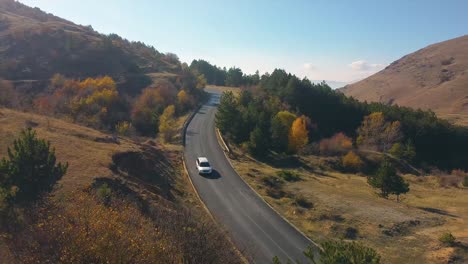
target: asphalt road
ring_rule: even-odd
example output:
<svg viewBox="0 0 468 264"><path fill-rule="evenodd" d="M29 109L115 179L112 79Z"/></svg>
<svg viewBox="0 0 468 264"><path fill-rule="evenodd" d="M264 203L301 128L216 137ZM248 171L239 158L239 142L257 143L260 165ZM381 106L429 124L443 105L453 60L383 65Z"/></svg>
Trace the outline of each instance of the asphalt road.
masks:
<svg viewBox="0 0 468 264"><path fill-rule="evenodd" d="M252 258L254 263L272 263L273 256L277 256L284 262L289 259L296 260L306 263L303 252L311 242L283 219L252 191L234 170L226 158L217 140L215 129L215 115L220 96L219 92L208 90L211 96L209 102L203 106L194 117L187 128L186 137L185 155L186 165L190 176L201 198L218 222L225 226L226 230L230 233L233 240L239 248ZM194 162L198 156L206 156L214 169L212 175L206 176L199 175Z"/></svg>

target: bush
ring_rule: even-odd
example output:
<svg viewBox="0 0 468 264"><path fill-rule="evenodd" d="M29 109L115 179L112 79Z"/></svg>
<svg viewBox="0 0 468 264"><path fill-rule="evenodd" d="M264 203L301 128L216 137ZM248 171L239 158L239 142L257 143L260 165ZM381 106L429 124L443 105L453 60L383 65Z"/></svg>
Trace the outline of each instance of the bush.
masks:
<svg viewBox="0 0 468 264"><path fill-rule="evenodd" d="M355 171L353 172L359 171L363 168L364 164L364 163L359 156L352 151L349 151L342 159L342 164L344 168L350 171Z"/></svg>
<svg viewBox="0 0 468 264"><path fill-rule="evenodd" d="M356 239L358 234L358 230L356 228L352 227L347 227L344 234L344 238L347 239L354 239L352 240Z"/></svg>
<svg viewBox="0 0 468 264"><path fill-rule="evenodd" d="M17 258L19 263L180 263L240 263L238 256L223 233L211 224L196 217L183 208L171 206L171 202L163 205L152 204L144 214L141 210L129 196L121 196L111 202L110 206L106 206L98 202L86 191L78 191L65 195L61 200L49 199L37 210L33 210L30 214L27 227L13 234L7 241L9 248Z"/></svg>
<svg viewBox="0 0 468 264"><path fill-rule="evenodd" d="M276 172L276 175L280 178L286 181L291 182L295 181L299 181L301 178L299 174L293 171L290 171L283 170Z"/></svg>
<svg viewBox="0 0 468 264"><path fill-rule="evenodd" d="M452 169L451 175L455 175L461 177L468 176L468 173L463 170L459 169L454 169L453 171Z"/></svg>
<svg viewBox="0 0 468 264"><path fill-rule="evenodd" d="M456 239L452 234L453 233L448 232L443 234L439 237L439 241L444 244L450 246L451 246L455 243Z"/></svg>
<svg viewBox="0 0 468 264"><path fill-rule="evenodd" d="M8 200L20 203L28 203L38 198L42 193L51 191L56 183L66 172L68 164L63 165L56 162L55 150L50 148L50 142L37 138L36 132L31 129L21 131L20 138L14 141L12 149L8 148L8 159L3 158L0 163L0 186L9 192L11 196Z"/></svg>
<svg viewBox="0 0 468 264"><path fill-rule="evenodd" d="M468 176L464 176L463 182L463 186L466 187L468 187Z"/></svg>
<svg viewBox="0 0 468 264"><path fill-rule="evenodd" d="M74 195L64 203L54 203L40 210L37 223L32 224L30 233L22 234L27 237L20 247L15 249L21 262L42 263L48 262L53 263L61 262L68 263L131 263L153 263L158 260L162 263L170 260L167 254L163 254L165 245L161 235L150 221L142 217L138 210L129 205L124 203L115 208L107 207L98 203L88 194L83 192ZM48 247L53 247L53 251L47 250ZM169 246L167 251L174 251Z"/></svg>
<svg viewBox="0 0 468 264"><path fill-rule="evenodd" d="M333 136L333 137L325 139L322 139L319 144L320 153L323 155L332 155L343 154L351 150L353 146L352 139L348 137L343 133L338 133Z"/></svg>
<svg viewBox="0 0 468 264"><path fill-rule="evenodd" d="M316 252L315 247L309 246L304 253L306 257L311 263L332 264L355 264L359 263L366 264L379 264L381 259L380 255L372 248L364 246L362 243L354 242L337 241L333 241L329 240L324 242L320 244L321 249L319 252L318 263L316 257L314 253ZM273 257L273 264L282 264L278 257ZM292 263L290 260L286 263Z"/></svg>
<svg viewBox="0 0 468 264"><path fill-rule="evenodd" d="M112 191L106 183L104 183L96 190L96 194L99 201L100 200L103 204L108 205L110 204L111 200Z"/></svg>
<svg viewBox="0 0 468 264"><path fill-rule="evenodd" d="M170 105L164 110L162 115L160 116L159 131L162 135L165 141L168 142L172 140L176 133L176 124L174 115L175 113L175 109L174 105Z"/></svg>
<svg viewBox="0 0 468 264"><path fill-rule="evenodd" d="M396 170L392 163L387 160L385 160L377 171L375 175L368 177L368 183L375 188L380 189L380 193L382 197L387 198L391 194L395 194L397 197L397 201L399 201L399 195L409 192L409 184L399 175L398 175Z"/></svg>
<svg viewBox="0 0 468 264"><path fill-rule="evenodd" d="M266 194L271 197L275 199L279 199L284 197L286 196L286 192L282 190L281 186L280 188L267 187L266 190Z"/></svg>
<svg viewBox="0 0 468 264"><path fill-rule="evenodd" d="M313 204L309 201L305 197L301 195L296 195L294 199L294 204L301 207L305 208L309 208L313 207Z"/></svg>
<svg viewBox="0 0 468 264"><path fill-rule="evenodd" d="M310 259L310 263L333 264L339 263L340 264L354 264L358 263L373 264L379 264L381 257L373 248L367 247L360 243L355 242L335 241L326 241L320 244L321 248L319 254L318 263L316 257L314 253L316 251L314 247L310 246L307 249L304 254L309 261ZM273 258L273 263L278 264L282 264L277 257ZM289 260L288 263L292 263Z"/></svg>
<svg viewBox="0 0 468 264"><path fill-rule="evenodd" d="M373 264L380 263L380 256L374 249L367 247L360 243L352 242L350 243L342 241L328 241L321 244L323 249L320 253L320 262L324 264L333 263L347 264L356 263L371 263Z"/></svg>
<svg viewBox="0 0 468 264"><path fill-rule="evenodd" d="M396 143L390 148L389 153L390 154L399 159L402 159L410 162L411 161L415 158L416 153L413 144L409 143L408 143L404 145L400 143Z"/></svg>
<svg viewBox="0 0 468 264"><path fill-rule="evenodd" d="M126 121L122 121L124 122L120 122L115 126L115 130L119 135L124 136L128 135L128 134L130 130L131 126L130 122Z"/></svg>
<svg viewBox="0 0 468 264"><path fill-rule="evenodd" d="M261 179L261 181L265 186L270 187L274 187L278 188L282 187L283 182L279 178L272 176L263 176Z"/></svg>
<svg viewBox="0 0 468 264"><path fill-rule="evenodd" d="M458 188L463 179L462 177L455 175L451 175L443 174L439 176L439 183L440 187L446 187L444 188L451 187Z"/></svg>

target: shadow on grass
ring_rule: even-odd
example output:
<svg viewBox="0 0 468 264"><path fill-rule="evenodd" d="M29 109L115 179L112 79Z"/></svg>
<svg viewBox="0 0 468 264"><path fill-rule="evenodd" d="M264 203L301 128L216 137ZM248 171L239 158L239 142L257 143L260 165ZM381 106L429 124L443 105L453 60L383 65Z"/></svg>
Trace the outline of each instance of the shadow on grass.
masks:
<svg viewBox="0 0 468 264"><path fill-rule="evenodd" d="M317 168L312 167L297 156L285 155L272 152L272 153L262 156L254 156L255 159L259 161L267 164L275 168L280 169L303 169L309 172L320 176L332 178L337 178L335 177L323 172Z"/></svg>
<svg viewBox="0 0 468 264"><path fill-rule="evenodd" d="M439 209L435 208L425 207L418 207L418 208L427 212L433 213L441 215L453 217L458 218L458 216L456 215L451 214L444 210Z"/></svg>

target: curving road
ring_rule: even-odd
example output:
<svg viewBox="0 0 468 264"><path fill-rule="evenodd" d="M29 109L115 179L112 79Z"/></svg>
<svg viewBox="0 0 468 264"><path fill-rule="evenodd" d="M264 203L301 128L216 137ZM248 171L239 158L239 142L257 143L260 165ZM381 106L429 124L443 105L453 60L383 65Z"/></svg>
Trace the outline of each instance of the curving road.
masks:
<svg viewBox="0 0 468 264"><path fill-rule="evenodd" d="M252 191L233 169L224 154L217 140L215 129L215 114L220 95L217 91L206 90L211 96L209 102L201 107L188 126L186 133L185 158L189 174L201 198L218 222L224 225L238 247L249 255L255 263L272 263L272 258L277 255L283 262L287 259L305 261L303 252L311 242L283 219ZM211 176L200 176L196 169L195 162L196 156L207 156L214 170Z"/></svg>

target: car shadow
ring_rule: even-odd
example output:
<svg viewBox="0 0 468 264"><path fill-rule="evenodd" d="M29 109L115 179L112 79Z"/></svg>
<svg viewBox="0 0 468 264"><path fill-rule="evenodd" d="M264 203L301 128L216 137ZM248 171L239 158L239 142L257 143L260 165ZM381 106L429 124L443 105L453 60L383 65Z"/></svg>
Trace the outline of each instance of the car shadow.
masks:
<svg viewBox="0 0 468 264"><path fill-rule="evenodd" d="M217 171L213 169L211 174L201 174L199 175L207 179L217 179L221 178L221 174Z"/></svg>

